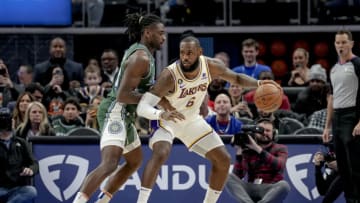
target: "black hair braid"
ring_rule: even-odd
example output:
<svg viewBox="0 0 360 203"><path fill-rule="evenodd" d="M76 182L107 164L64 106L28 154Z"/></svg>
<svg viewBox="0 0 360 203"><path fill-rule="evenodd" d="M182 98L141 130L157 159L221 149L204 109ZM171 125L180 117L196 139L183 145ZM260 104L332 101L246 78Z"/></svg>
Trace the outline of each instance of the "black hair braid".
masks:
<svg viewBox="0 0 360 203"><path fill-rule="evenodd" d="M150 14L142 15L138 13L127 14L125 21L125 26L127 26L128 27L125 33L126 34L128 34L130 43L133 43L138 42L141 40L141 36L145 28L151 25L159 23L162 23L161 18L153 14Z"/></svg>

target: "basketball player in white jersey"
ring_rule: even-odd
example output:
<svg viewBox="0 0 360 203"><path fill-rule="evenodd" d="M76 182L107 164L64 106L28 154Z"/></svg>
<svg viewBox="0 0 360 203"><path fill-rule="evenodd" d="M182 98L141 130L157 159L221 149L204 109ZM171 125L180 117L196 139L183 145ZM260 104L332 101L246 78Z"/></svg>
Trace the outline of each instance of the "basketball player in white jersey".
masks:
<svg viewBox="0 0 360 203"><path fill-rule="evenodd" d="M155 84L151 90L143 95L137 108L137 114L151 120L159 120L160 128L156 130L149 142L150 147L153 151L152 157L148 162L145 168L142 178L142 186L138 198L137 203L147 203L153 186L161 166L167 159L170 152L173 140L175 137L179 139L192 151L210 160L212 166L209 181L209 185L203 203L215 203L218 199L222 190L228 174L231 159L219 135L216 134L199 113L201 105L207 92L207 88L213 78L219 77L231 83L235 83L245 87L256 87L261 84L270 83L277 85L274 81L258 81L244 74L238 74L232 71L217 59L209 58L202 55L202 49L197 38L191 36L183 39L180 43L180 59L163 70ZM162 97L165 97L176 110L172 111L165 111L154 108L158 103Z"/></svg>

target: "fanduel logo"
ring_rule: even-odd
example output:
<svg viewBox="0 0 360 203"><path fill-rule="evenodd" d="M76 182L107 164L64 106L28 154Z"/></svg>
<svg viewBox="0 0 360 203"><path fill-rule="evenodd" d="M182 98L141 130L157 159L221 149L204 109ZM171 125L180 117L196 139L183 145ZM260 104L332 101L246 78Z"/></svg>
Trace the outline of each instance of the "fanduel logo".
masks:
<svg viewBox="0 0 360 203"><path fill-rule="evenodd" d="M319 194L316 188L316 185L315 187L311 189L307 187L303 180L305 180L309 176L307 167L302 168L298 169L299 167L298 165L304 164L308 164L310 162L313 155L311 154L301 154L299 155L293 156L288 158L286 164L287 171L289 178L293 185L300 194L304 197L309 200L313 200L319 197ZM313 173L309 175L313 176Z"/></svg>
<svg viewBox="0 0 360 203"><path fill-rule="evenodd" d="M199 184L201 188L205 189L208 187L208 183L206 181L206 165L199 164L197 169L186 165L171 165L173 166L165 165L162 166L160 172L157 177L156 181L156 185L158 186L160 190L187 190L192 188L195 184ZM137 190L140 190L141 185L141 181L139 172L135 172L119 190L123 190L127 187L131 187L135 186ZM106 181L103 181L102 187L105 185Z"/></svg>
<svg viewBox="0 0 360 203"><path fill-rule="evenodd" d="M81 185L88 171L89 161L81 157L72 155L67 156L62 154L62 155L49 156L39 161L39 170L40 176L45 186L50 193L57 199L61 202L67 200L71 197L77 192ZM55 181L60 179L60 170L56 170L50 171L49 168L55 165L59 165L62 164L66 164L78 166L78 169L75 177L68 187L62 192L60 188L56 185Z"/></svg>

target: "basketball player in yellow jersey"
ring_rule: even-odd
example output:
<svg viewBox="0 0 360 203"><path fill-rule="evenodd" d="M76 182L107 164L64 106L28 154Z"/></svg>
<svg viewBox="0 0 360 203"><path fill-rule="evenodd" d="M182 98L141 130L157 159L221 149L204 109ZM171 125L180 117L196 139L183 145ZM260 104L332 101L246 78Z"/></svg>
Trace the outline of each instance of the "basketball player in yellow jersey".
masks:
<svg viewBox="0 0 360 203"><path fill-rule="evenodd" d="M166 161L171 150L172 142L175 137L179 139L192 151L210 160L212 166L209 181L209 185L203 203L215 203L218 199L222 190L228 174L230 163L230 157L221 139L199 114L201 104L207 92L207 87L213 78L219 77L231 83L235 83L245 87L256 87L261 84L270 83L277 85L274 81L258 81L244 74L238 74L232 71L221 62L217 60L203 56L200 44L197 38L191 36L183 39L180 43L180 60L175 62L163 70L155 84L151 90L143 95L137 108L137 114L146 118L160 121L160 127L150 139L149 144L153 151L152 157L148 162L145 168L142 178L142 186L138 198L137 203L146 203L149 197L157 176L162 164ZM165 111L154 108L158 103L162 97L165 97L176 110L172 111Z"/></svg>

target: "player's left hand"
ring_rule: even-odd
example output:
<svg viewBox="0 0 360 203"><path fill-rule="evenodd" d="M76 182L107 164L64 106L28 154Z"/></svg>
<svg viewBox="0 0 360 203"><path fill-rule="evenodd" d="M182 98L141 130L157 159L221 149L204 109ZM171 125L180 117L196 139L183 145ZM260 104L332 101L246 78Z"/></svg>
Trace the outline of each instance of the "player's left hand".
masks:
<svg viewBox="0 0 360 203"><path fill-rule="evenodd" d="M173 111L165 111L161 113L160 118L162 118L162 119L175 122L185 120L185 116L179 112L175 110L171 110Z"/></svg>
<svg viewBox="0 0 360 203"><path fill-rule="evenodd" d="M159 103L157 104L159 105L166 111L172 111L176 110L165 97L162 97Z"/></svg>

